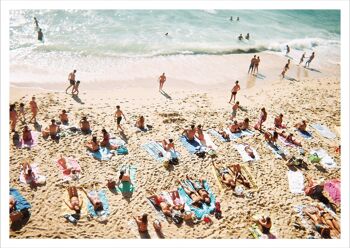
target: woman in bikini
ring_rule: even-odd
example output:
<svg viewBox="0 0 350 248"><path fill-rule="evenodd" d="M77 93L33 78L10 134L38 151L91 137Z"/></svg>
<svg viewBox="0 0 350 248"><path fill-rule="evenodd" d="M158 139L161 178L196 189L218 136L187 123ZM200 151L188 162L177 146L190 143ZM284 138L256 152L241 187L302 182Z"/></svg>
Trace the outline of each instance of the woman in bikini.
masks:
<svg viewBox="0 0 350 248"><path fill-rule="evenodd" d="M100 212L104 210L103 204L98 195L96 191L94 191L87 193L85 189L83 187L82 190L86 195L90 202L93 206L95 212Z"/></svg>
<svg viewBox="0 0 350 248"><path fill-rule="evenodd" d="M96 152L99 151L100 147L96 136L93 136L91 141L87 142L85 145L85 146L88 150L92 152Z"/></svg>
<svg viewBox="0 0 350 248"><path fill-rule="evenodd" d="M169 151L172 149L175 151L174 142L173 144L173 139L164 139L162 142L162 146L164 150L168 152Z"/></svg>
<svg viewBox="0 0 350 248"><path fill-rule="evenodd" d="M247 144L245 144L245 148L244 149L247 154L253 159L255 159L255 156L253 151L251 147Z"/></svg>
<svg viewBox="0 0 350 248"><path fill-rule="evenodd" d="M119 178L117 184L116 183L117 187L118 187L120 183L125 182L129 182L132 186L133 184L130 177L130 170L122 169L120 172Z"/></svg>
<svg viewBox="0 0 350 248"><path fill-rule="evenodd" d="M103 139L100 143L101 148L102 147L106 147L111 150L114 150L118 148L119 147L110 144L109 139L110 141L110 136L108 132L107 133L106 129L102 129Z"/></svg>
<svg viewBox="0 0 350 248"><path fill-rule="evenodd" d="M239 182L244 186L249 189L251 188L250 184L246 177L242 174L241 168L239 164L233 164L235 165L231 165L228 167L232 172L235 176L234 175L235 181L235 182Z"/></svg>
<svg viewBox="0 0 350 248"><path fill-rule="evenodd" d="M206 144L206 142L204 136L203 130L201 125L198 125L196 129L197 134L196 136L201 143L201 144L205 146Z"/></svg>
<svg viewBox="0 0 350 248"><path fill-rule="evenodd" d="M236 182L235 178L231 175L230 171L227 167L223 167L221 168L216 164L215 164L213 160L212 163L214 167L218 172L220 174L221 178L220 178L223 183L227 186L234 190L236 186Z"/></svg>
<svg viewBox="0 0 350 248"><path fill-rule="evenodd" d="M28 127L27 124L25 127L24 125L22 136L23 141L26 142L32 142L33 140L31 133L31 132Z"/></svg>
<svg viewBox="0 0 350 248"><path fill-rule="evenodd" d="M197 207L200 208L202 207L202 197L195 191L194 191L186 185L185 185L179 180L176 181L181 185L185 192L192 200L192 205Z"/></svg>
<svg viewBox="0 0 350 248"><path fill-rule="evenodd" d="M317 207L312 207L312 208L304 210L304 213L309 216L313 223L314 223L316 231L318 231L324 239L325 238L331 238L331 236L338 236L339 233L337 229L334 225L332 221L328 221L328 223L327 225L322 217ZM332 227L328 225L328 224L332 224Z"/></svg>
<svg viewBox="0 0 350 248"><path fill-rule="evenodd" d="M186 176L186 180L187 178L190 184L191 182L192 187L194 188L201 198L202 202L207 203L205 204L210 205L211 201L209 194L207 190L205 190L204 181L201 179L199 179L199 184L192 182L193 178L190 178L187 174Z"/></svg>
<svg viewBox="0 0 350 248"><path fill-rule="evenodd" d="M171 204L167 203L164 198L163 196L155 194L149 197L148 198L152 200L155 205L160 207L164 215L167 216L171 217L172 208Z"/></svg>
<svg viewBox="0 0 350 248"><path fill-rule="evenodd" d="M138 231L141 233L145 233L148 232L148 216L147 214L143 214L142 216L133 217L136 222L138 227Z"/></svg>
<svg viewBox="0 0 350 248"><path fill-rule="evenodd" d="M75 210L79 214L82 207L83 201L80 201L79 198L77 188L74 186L69 186L68 189L69 200L68 204L65 199L64 201L65 203L71 210Z"/></svg>

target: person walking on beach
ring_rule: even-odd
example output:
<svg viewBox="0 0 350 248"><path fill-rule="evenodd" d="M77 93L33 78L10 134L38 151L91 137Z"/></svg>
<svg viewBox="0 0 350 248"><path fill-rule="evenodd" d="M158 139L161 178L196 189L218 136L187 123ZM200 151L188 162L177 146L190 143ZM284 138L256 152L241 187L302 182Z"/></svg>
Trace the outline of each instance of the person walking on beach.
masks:
<svg viewBox="0 0 350 248"><path fill-rule="evenodd" d="M123 132L124 130L121 126L120 124L122 119L122 115L124 118L126 122L126 118L124 114L121 110L119 105L117 105L116 108L117 109L115 113L115 116L113 117L117 118L117 130L121 129Z"/></svg>
<svg viewBox="0 0 350 248"><path fill-rule="evenodd" d="M305 66L309 67L310 63L314 58L315 54L315 52L312 53L312 54L306 62L304 67L307 67Z"/></svg>
<svg viewBox="0 0 350 248"><path fill-rule="evenodd" d="M304 61L306 53L304 52L302 55L301 59L300 60L299 65Z"/></svg>
<svg viewBox="0 0 350 248"><path fill-rule="evenodd" d="M30 122L31 124L33 119L35 124L37 122L36 117L39 109L36 102L35 101L36 98L33 95L32 100L29 104L31 109L32 114L32 118L29 120L29 124Z"/></svg>
<svg viewBox="0 0 350 248"><path fill-rule="evenodd" d="M231 23L233 21L233 17L231 15L230 19Z"/></svg>
<svg viewBox="0 0 350 248"><path fill-rule="evenodd" d="M236 97L237 93L240 89L239 81L237 80L235 83L235 84L231 91L231 97L229 101L230 104L233 97L235 103L236 100Z"/></svg>
<svg viewBox="0 0 350 248"><path fill-rule="evenodd" d="M256 62L256 55L254 55L254 56L251 60L250 67L249 65L248 74L249 72L253 73L254 66Z"/></svg>
<svg viewBox="0 0 350 248"><path fill-rule="evenodd" d="M286 55L288 55L290 51L290 48L287 44L286 46Z"/></svg>
<svg viewBox="0 0 350 248"><path fill-rule="evenodd" d="M39 29L38 32L38 39L39 41L43 41L43 34L41 29Z"/></svg>
<svg viewBox="0 0 350 248"><path fill-rule="evenodd" d="M73 92L73 91L75 84L75 76L76 70L73 70L73 72L69 73L68 78L70 84L68 88L67 86L66 92L67 94L68 89L72 87L73 87L72 90L72 94Z"/></svg>
<svg viewBox="0 0 350 248"><path fill-rule="evenodd" d="M39 28L38 19L37 21L36 17L34 17L34 22L36 26L37 30Z"/></svg>
<svg viewBox="0 0 350 248"><path fill-rule="evenodd" d="M76 94L75 93L76 97L79 93L79 89L80 81L78 80L74 85L72 91L73 96L75 92Z"/></svg>
<svg viewBox="0 0 350 248"><path fill-rule="evenodd" d="M253 73L256 73L254 72L258 73L258 69L260 61L260 57L258 56L256 60L255 60Z"/></svg>
<svg viewBox="0 0 350 248"><path fill-rule="evenodd" d="M166 77L164 71L161 76L159 78L159 91L162 91L163 90L163 86L166 80Z"/></svg>

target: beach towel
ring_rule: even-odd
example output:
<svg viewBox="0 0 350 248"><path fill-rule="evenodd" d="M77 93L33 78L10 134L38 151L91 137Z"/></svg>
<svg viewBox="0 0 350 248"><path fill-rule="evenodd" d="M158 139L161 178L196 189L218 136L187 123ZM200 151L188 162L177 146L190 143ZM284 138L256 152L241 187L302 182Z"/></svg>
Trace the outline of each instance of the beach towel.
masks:
<svg viewBox="0 0 350 248"><path fill-rule="evenodd" d="M312 136L312 132L310 131L301 131L297 129L295 130L305 139L310 139L314 138Z"/></svg>
<svg viewBox="0 0 350 248"><path fill-rule="evenodd" d="M320 124L316 123L318 124L311 124L310 126L317 130L318 133L322 136L329 139L333 139L336 138L336 134L331 131L327 126Z"/></svg>
<svg viewBox="0 0 350 248"><path fill-rule="evenodd" d="M160 206L156 205L156 204L152 198L151 197L147 197L147 202L150 206L157 214L158 218L163 221L166 221L167 220L166 217L162 211Z"/></svg>
<svg viewBox="0 0 350 248"><path fill-rule="evenodd" d="M87 216L87 212L88 213L86 201L84 201L85 195L80 189L76 189L78 190L78 193L79 201L82 201L82 204L80 213L80 217L85 216ZM76 211L75 210L71 210L65 203L62 199L61 214L61 216L63 216L67 214L71 215L75 215L76 213ZM64 200L68 203L70 202L69 195L67 191L64 195Z"/></svg>
<svg viewBox="0 0 350 248"><path fill-rule="evenodd" d="M232 140L243 137L244 136L252 136L254 135L254 131L248 129L244 130L239 131L241 132L236 133L232 133L229 128L228 128L224 130L228 135L229 133L230 140Z"/></svg>
<svg viewBox="0 0 350 248"><path fill-rule="evenodd" d="M216 200L215 196L212 192L206 180L204 180L204 186L205 190L209 193L209 196L211 201L209 206L206 204L202 204L202 208L198 208L192 205L192 199L186 193L182 187L179 187L178 190L181 200L186 203L185 204L190 211L193 212L198 219L202 219L204 215L207 215L213 212L215 208L215 200ZM188 183L187 184L188 186L194 190L192 186Z"/></svg>
<svg viewBox="0 0 350 248"><path fill-rule="evenodd" d="M302 172L300 171L291 171L290 169L287 173L289 185L289 190L290 188L291 193L296 194L304 194L304 177Z"/></svg>
<svg viewBox="0 0 350 248"><path fill-rule="evenodd" d="M341 189L341 183L339 179L332 179L334 180L329 180L325 182L323 191L327 192L328 196L332 199L335 204L339 206L341 201L341 192L340 187Z"/></svg>
<svg viewBox="0 0 350 248"><path fill-rule="evenodd" d="M197 152L204 151L206 151L205 147L201 145L201 143L196 139L192 140L188 140L186 136L181 136L180 139L180 141L189 153L193 154Z"/></svg>
<svg viewBox="0 0 350 248"><path fill-rule="evenodd" d="M315 152L320 159L321 157L321 159L320 163L327 169L332 169L336 167L337 167L337 165L333 159L334 158L330 157L326 151L320 148L318 149L314 149L310 151L310 154L315 154Z"/></svg>
<svg viewBox="0 0 350 248"><path fill-rule="evenodd" d="M17 189L11 188L10 187L9 194L11 195L15 198L16 202L16 210L20 211L29 209L31 206L29 202L25 199Z"/></svg>
<svg viewBox="0 0 350 248"><path fill-rule="evenodd" d="M87 201L87 208L90 215L95 218L95 217L108 216L110 213L108 200L105 194L104 190L101 190L97 192L98 196L101 201L103 206L103 210L99 212L97 212L95 211L93 206L88 198L86 199ZM92 191L87 194L95 194L96 192L97 191Z"/></svg>
<svg viewBox="0 0 350 248"><path fill-rule="evenodd" d="M130 178L133 185L130 184L130 182L121 182L118 187L116 187L117 192L124 193L130 193L135 191L136 189L136 177L137 167L132 165L123 165L120 170L124 169L129 171Z"/></svg>
<svg viewBox="0 0 350 248"><path fill-rule="evenodd" d="M218 184L219 189L222 195L224 192L224 191L228 189L228 187L226 187L226 185L222 182L221 178L222 178L220 173L219 172L214 166L213 164L212 166L212 170Z"/></svg>
<svg viewBox="0 0 350 248"><path fill-rule="evenodd" d="M277 144L275 145L269 142L264 142L266 147L273 152L276 158L281 159L284 157L281 157L289 154L288 151L283 149L279 146Z"/></svg>
<svg viewBox="0 0 350 248"><path fill-rule="evenodd" d="M152 141L149 142L141 146L144 149L157 161L159 162L163 162L165 159L169 160L172 158L178 158L180 157L180 153L176 151L176 152L172 149L168 152L166 152L163 148L162 144L158 142ZM159 155L162 154L162 156Z"/></svg>
<svg viewBox="0 0 350 248"><path fill-rule="evenodd" d="M255 239L277 239L277 236L271 233L274 233L273 227L271 227L270 232L269 234L263 234L257 224L253 224L253 225L248 228L248 229L251 233Z"/></svg>
<svg viewBox="0 0 350 248"><path fill-rule="evenodd" d="M87 154L98 160L102 161L106 161L111 159L114 154L115 156L115 151L109 150L108 148L104 147L100 147L98 152L92 152L87 150Z"/></svg>
<svg viewBox="0 0 350 248"><path fill-rule="evenodd" d="M197 141L203 145L201 146L203 146L208 150L206 151L211 150L217 150L218 148L213 142L211 138L208 134L209 133L203 132L204 137L204 141L202 142L198 139L196 138Z"/></svg>
<svg viewBox="0 0 350 248"><path fill-rule="evenodd" d="M255 154L255 159L252 158L246 153L245 148L246 146L242 144L235 144L234 146L236 149L240 154L242 158L243 162L254 161L256 161L260 159L259 155L255 149L253 148L251 148L253 151L254 156Z"/></svg>
<svg viewBox="0 0 350 248"><path fill-rule="evenodd" d="M213 129L208 129L208 133L209 133L213 136L220 140L222 142L228 142L231 140L228 140L222 137L222 135L217 131Z"/></svg>
<svg viewBox="0 0 350 248"><path fill-rule="evenodd" d="M26 142L23 141L23 139L20 139L20 140L16 147L20 149L23 148L30 148L35 147L38 143L38 138L40 133L35 131L31 131L32 139L32 141Z"/></svg>
<svg viewBox="0 0 350 248"><path fill-rule="evenodd" d="M278 138L282 143L284 146L295 147L296 147L298 146L294 144L287 141L284 137L280 136Z"/></svg>
<svg viewBox="0 0 350 248"><path fill-rule="evenodd" d="M60 127L60 131L59 135L60 137L71 136L77 135L82 133L79 127L77 127L74 125L66 125L62 124L58 127Z"/></svg>
<svg viewBox="0 0 350 248"><path fill-rule="evenodd" d="M42 182L46 181L46 177L41 175L39 175L39 166L38 168L37 164L31 164L32 172L36 181ZM30 184L32 183L32 179L28 178L27 180L24 175L24 171L22 170L21 170L19 178L20 182L24 183L25 184Z"/></svg>
<svg viewBox="0 0 350 248"><path fill-rule="evenodd" d="M80 177L81 168L77 160L76 160L72 158L66 158L66 162L67 166L72 168L72 170L75 170L75 173L72 173L71 170L66 170L59 164L58 160L56 161L57 165L60 170L62 174L63 181L68 181L74 179L79 179Z"/></svg>

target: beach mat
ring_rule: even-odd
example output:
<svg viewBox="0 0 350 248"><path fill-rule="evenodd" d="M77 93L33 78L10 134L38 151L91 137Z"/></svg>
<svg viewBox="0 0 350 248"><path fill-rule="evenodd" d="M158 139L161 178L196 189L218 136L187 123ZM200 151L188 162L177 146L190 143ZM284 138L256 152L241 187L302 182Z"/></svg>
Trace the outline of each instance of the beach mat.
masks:
<svg viewBox="0 0 350 248"><path fill-rule="evenodd" d="M320 148L318 149L314 149L310 151L310 154L315 154L315 152L320 159L321 157L321 159L320 163L327 169L332 169L337 167L337 165L331 156L329 156L327 152L324 149Z"/></svg>
<svg viewBox="0 0 350 248"><path fill-rule="evenodd" d="M204 132L203 133L204 137L204 141L202 143L200 140L196 138L197 142L201 143L203 147L204 146L207 150L217 150L218 148L214 143L208 133Z"/></svg>
<svg viewBox="0 0 350 248"><path fill-rule="evenodd" d="M235 144L234 146L235 148L239 153L240 154L243 161L244 162L252 161L256 161L260 159L259 155L255 149L251 147L252 151L253 149L253 154L255 155L255 159L251 158L245 151L245 145L241 144Z"/></svg>
<svg viewBox="0 0 350 248"><path fill-rule="evenodd" d="M287 173L288 180L289 184L289 188L292 194L304 194L304 177L302 172L300 171L293 171L289 170Z"/></svg>
<svg viewBox="0 0 350 248"><path fill-rule="evenodd" d="M212 135L212 136L217 138L218 139L222 142L228 142L231 140L226 140L226 139L222 137L222 135L218 133L219 132L213 129L208 129L208 133Z"/></svg>
<svg viewBox="0 0 350 248"><path fill-rule="evenodd" d="M69 170L64 170L64 169L59 163L57 159L56 162L56 163L62 175L63 181L68 181L74 179L79 179L80 177L81 168L77 160L76 160L72 158L66 158L66 162L70 167L76 171L76 174L72 174Z"/></svg>
<svg viewBox="0 0 350 248"><path fill-rule="evenodd" d="M130 176L131 182L132 180L133 185L130 184L130 182L121 182L117 188L116 186L116 191L120 193L130 193L135 191L137 186L136 183L136 177L137 167L132 165L123 165L121 168L121 170L124 169L128 170L129 169Z"/></svg>
<svg viewBox="0 0 350 248"><path fill-rule="evenodd" d="M115 154L115 152L108 149L109 148L104 147L100 147L98 152L92 152L87 150L87 154L100 161L107 161L111 159Z"/></svg>
<svg viewBox="0 0 350 248"><path fill-rule="evenodd" d="M317 130L318 133L322 136L329 139L333 139L336 138L336 134L330 130L327 126L317 123L315 124L311 124L310 126Z"/></svg>
<svg viewBox="0 0 350 248"><path fill-rule="evenodd" d="M16 200L16 210L20 211L30 209L31 207L30 203L29 203L17 189L11 188L10 187L9 194L12 195Z"/></svg>
<svg viewBox="0 0 350 248"><path fill-rule="evenodd" d="M275 145L269 142L267 142L265 141L264 143L267 148L272 151L276 158L280 159L284 158L281 156L285 155L284 156L289 154L288 151L283 149L279 146L277 144Z"/></svg>
<svg viewBox="0 0 350 248"><path fill-rule="evenodd" d="M297 129L296 128L297 133L305 139L311 139L313 138L312 133L311 131L301 131Z"/></svg>
<svg viewBox="0 0 350 248"><path fill-rule="evenodd" d="M20 149L25 148L30 148L28 149L35 147L38 143L38 138L40 133L35 131L31 131L32 139L32 141L26 142L24 142L22 138L20 140L16 147Z"/></svg>
<svg viewBox="0 0 350 248"><path fill-rule="evenodd" d="M87 216L88 211L87 209L87 205L85 200L85 194L80 189L76 189L78 190L78 195L79 201L82 201L82 205L81 210L79 215L82 216ZM63 200L62 201L61 212L61 216L63 216L67 214L72 215L76 215L76 211L74 210L72 210L67 206ZM64 197L64 199L68 204L70 201L68 192L65 192Z"/></svg>
<svg viewBox="0 0 350 248"><path fill-rule="evenodd" d="M205 149L198 140L195 139L190 141L190 140L187 139L187 137L182 135L180 138L180 141L189 153L194 154L196 152L205 150Z"/></svg>
<svg viewBox="0 0 350 248"><path fill-rule="evenodd" d="M97 193L103 205L103 213L104 214L100 215L95 211L93 206L88 198L86 198L87 202L87 208L90 215L95 218L96 217L104 216L108 216L110 213L109 207L109 203L104 191L105 190L101 190L97 192ZM88 192L91 193L93 193L93 191Z"/></svg>
<svg viewBox="0 0 350 248"><path fill-rule="evenodd" d="M228 135L229 133L230 140L232 140L243 137L244 136L252 136L254 135L254 131L248 129L246 130L241 130L240 132L236 133L232 133L229 128L227 128L224 130Z"/></svg>
<svg viewBox="0 0 350 248"><path fill-rule="evenodd" d="M333 180L329 180L324 183L324 192L327 192L328 195L332 200L335 204L339 206L341 201L341 181L338 179L331 179Z"/></svg>
<svg viewBox="0 0 350 248"><path fill-rule="evenodd" d="M152 209L156 212L159 219L163 221L167 221L167 218L162 211L160 207L156 205L152 198L148 197L145 198L147 198L147 202Z"/></svg>
<svg viewBox="0 0 350 248"><path fill-rule="evenodd" d="M159 162L163 162L165 159L178 158L180 157L180 153L176 151L176 152L171 149L171 151L167 152L163 149L162 145L158 142L153 141L149 141L149 142L141 146L141 147L149 153L155 160ZM160 152L163 155L161 156L160 157Z"/></svg>

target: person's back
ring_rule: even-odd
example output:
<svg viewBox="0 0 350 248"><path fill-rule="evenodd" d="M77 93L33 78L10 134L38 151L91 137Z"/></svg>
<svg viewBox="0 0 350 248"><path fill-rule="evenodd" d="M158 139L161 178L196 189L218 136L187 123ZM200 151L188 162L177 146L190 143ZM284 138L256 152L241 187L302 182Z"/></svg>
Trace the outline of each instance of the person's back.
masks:
<svg viewBox="0 0 350 248"><path fill-rule="evenodd" d="M86 119L84 120L85 119L81 120L80 125L82 131L89 131L90 129L90 124Z"/></svg>
<svg viewBox="0 0 350 248"><path fill-rule="evenodd" d="M58 124L57 126L54 122L53 124L49 125L49 131L51 136L53 136L57 134L58 132Z"/></svg>

